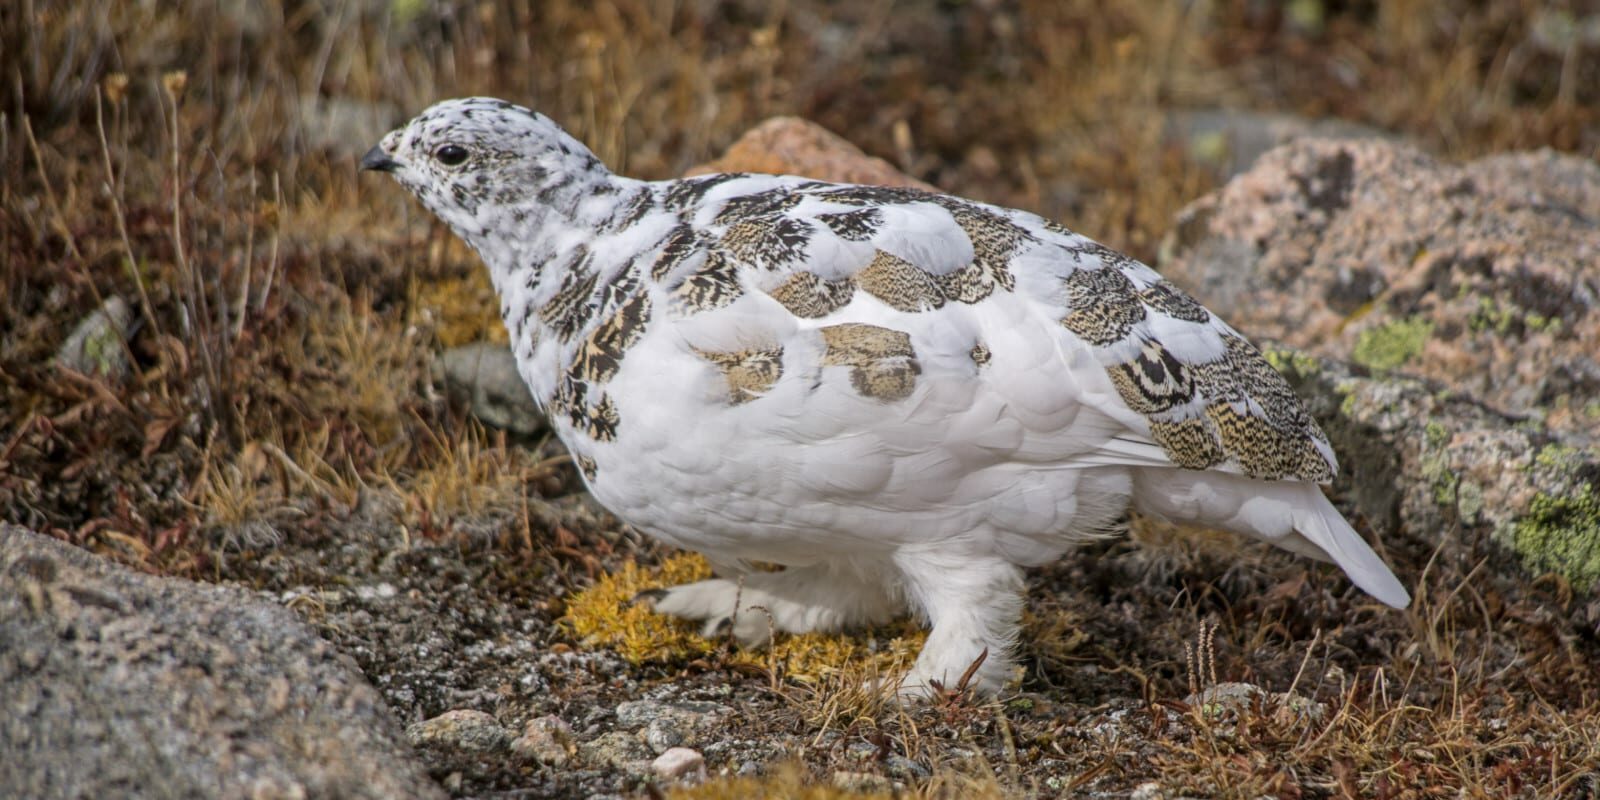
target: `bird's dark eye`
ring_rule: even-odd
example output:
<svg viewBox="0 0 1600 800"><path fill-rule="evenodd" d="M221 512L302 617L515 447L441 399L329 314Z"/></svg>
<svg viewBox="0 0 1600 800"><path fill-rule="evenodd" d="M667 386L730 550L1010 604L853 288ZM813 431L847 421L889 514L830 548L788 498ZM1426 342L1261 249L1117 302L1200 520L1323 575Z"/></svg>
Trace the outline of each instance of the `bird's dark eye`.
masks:
<svg viewBox="0 0 1600 800"><path fill-rule="evenodd" d="M438 148L434 154L435 159L443 165L451 167L458 166L465 162L469 154L465 147L453 144L447 144Z"/></svg>

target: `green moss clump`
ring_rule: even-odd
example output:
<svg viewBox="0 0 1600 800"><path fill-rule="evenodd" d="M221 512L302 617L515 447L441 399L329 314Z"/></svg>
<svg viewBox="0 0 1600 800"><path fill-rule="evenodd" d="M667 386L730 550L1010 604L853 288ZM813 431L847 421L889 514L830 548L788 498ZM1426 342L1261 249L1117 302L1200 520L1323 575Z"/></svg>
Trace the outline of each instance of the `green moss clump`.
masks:
<svg viewBox="0 0 1600 800"><path fill-rule="evenodd" d="M1586 484L1576 493L1563 496L1541 494L1535 497L1526 515L1513 524L1513 545L1525 565L1534 570L1557 572L1583 592L1600 582L1600 498L1593 487Z"/></svg>
<svg viewBox="0 0 1600 800"><path fill-rule="evenodd" d="M1390 321L1363 331L1359 334L1351 356L1354 361L1372 370L1381 372L1396 369L1420 354L1432 332L1433 326L1432 322L1417 317Z"/></svg>

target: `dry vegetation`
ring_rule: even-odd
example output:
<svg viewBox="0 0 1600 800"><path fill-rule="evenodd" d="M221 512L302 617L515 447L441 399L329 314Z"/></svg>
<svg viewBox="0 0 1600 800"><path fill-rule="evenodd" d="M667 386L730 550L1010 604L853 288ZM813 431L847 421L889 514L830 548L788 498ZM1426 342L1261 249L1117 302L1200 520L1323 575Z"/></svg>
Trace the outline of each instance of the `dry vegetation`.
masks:
<svg viewBox="0 0 1600 800"><path fill-rule="evenodd" d="M560 120L618 170L665 178L709 157L768 114L807 116L948 191L1037 210L1148 260L1177 209L1221 180L1214 166L1163 132L1167 111L1220 105L1338 117L1393 130L1448 158L1539 146L1600 154L1600 53L1561 33L1565 12L1513 1L1262 4L1243 0L1105 8L1097 2L1031 0L898 4L600 1L434 3L429 0L95 3L21 0L0 14L0 515L149 571L278 587L341 577L307 568L292 581L263 571L284 553L316 554L352 519L383 519L408 547L439 548L491 589L537 573L558 593L590 587L598 575L664 556L603 517L571 516L579 484L555 445L487 434L437 396L427 368L441 346L501 335L475 259L390 185L359 180L353 161L389 125L440 97L486 92L526 102ZM809 675L717 645L640 659L636 681L732 681L776 710L728 734L799 742L764 791L800 796L837 769L882 775L894 755L931 767L929 776L895 777L923 797L1123 792L1151 780L1175 794L1245 797L1591 796L1600 791L1600 641L1572 622L1575 598L1558 586L1489 580L1433 564L1409 613L1378 612L1328 573L1275 557L1245 561L1181 543L1155 559L1114 543L1041 572L1034 584L1022 695L996 706L953 701L912 713L871 699L861 673ZM52 355L76 323L112 296L134 307L134 327L101 354L105 374L58 369ZM1271 699L1228 706L1182 700L1219 676L1309 698L1317 714L1288 714ZM605 647L560 624L562 603L508 588L479 597L549 619L553 648ZM1414 531L1391 555L1415 580L1442 532ZM462 792L517 789L521 773L478 764ZM750 796L753 778L727 778L694 796ZM1219 623L1206 659L1183 657L1205 619ZM581 795L589 785L555 780L552 793ZM871 744L864 761L842 753L845 741ZM447 710L395 701L407 715ZM362 662L381 686L384 662Z"/></svg>

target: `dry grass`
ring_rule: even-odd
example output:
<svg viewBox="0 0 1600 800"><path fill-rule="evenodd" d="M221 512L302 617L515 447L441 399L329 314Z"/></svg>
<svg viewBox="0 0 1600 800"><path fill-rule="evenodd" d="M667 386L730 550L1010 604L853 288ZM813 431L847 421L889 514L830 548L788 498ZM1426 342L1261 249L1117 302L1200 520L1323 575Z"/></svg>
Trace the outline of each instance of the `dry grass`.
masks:
<svg viewBox="0 0 1600 800"><path fill-rule="evenodd" d="M634 551L611 530L536 529L530 503L573 491L569 467L481 432L433 392L427 368L438 347L499 336L485 280L473 257L390 186L359 181L353 161L385 127L441 97L487 92L526 101L561 121L616 168L650 179L678 174L771 113L805 115L949 191L1037 210L1147 260L1178 209L1221 178L1163 130L1171 109L1217 105L1340 117L1397 131L1450 158L1541 146L1600 155L1600 57L1560 34L1564 11L1511 2L1104 4L1085 0L939 4L675 3L654 0L434 2L86 3L25 0L0 12L0 328L0 515L152 571L227 578L231 558L306 538L377 490L396 500L398 526L444 542L488 526L573 570L566 607L576 635L666 669L703 661L759 667L801 731L867 737L933 768L910 796L1005 796L1114 791L1155 780L1168 792L1218 796L1594 796L1600 696L1594 633L1573 626L1582 598L1434 571L1412 612L1381 617L1335 602L1315 573L1257 587L1254 573L1201 552L1163 563L1172 574L1047 571L1030 605L1027 692L1008 704L905 710L862 688L893 665L861 657L867 638L791 637L772 650L745 654L627 608L623 601L652 581L700 574L685 558L588 577ZM1249 705L1217 718L1182 706L1188 678L1181 647L1202 620L1218 618L1216 674L1322 702L1322 718L1308 722ZM51 355L77 321L113 296L135 308L126 375L77 375L55 367ZM828 780L829 756L762 787L729 780L699 796L794 795ZM1210 585L1218 573L1259 593ZM880 646L903 657L915 639ZM1406 554L1414 574L1429 554Z"/></svg>

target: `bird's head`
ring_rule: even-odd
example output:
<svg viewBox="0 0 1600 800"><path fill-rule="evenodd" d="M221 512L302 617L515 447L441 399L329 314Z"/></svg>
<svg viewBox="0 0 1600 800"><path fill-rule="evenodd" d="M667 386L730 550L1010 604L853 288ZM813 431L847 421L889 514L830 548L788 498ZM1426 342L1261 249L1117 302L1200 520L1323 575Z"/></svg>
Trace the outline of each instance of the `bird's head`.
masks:
<svg viewBox="0 0 1600 800"><path fill-rule="evenodd" d="M609 174L592 153L545 116L501 99L476 97L443 101L429 108L402 127L390 132L360 160L361 169L387 172L460 235L476 245L486 233L503 225L507 216L521 219L542 206L559 205L572 194L560 189L585 183L581 178Z"/></svg>

